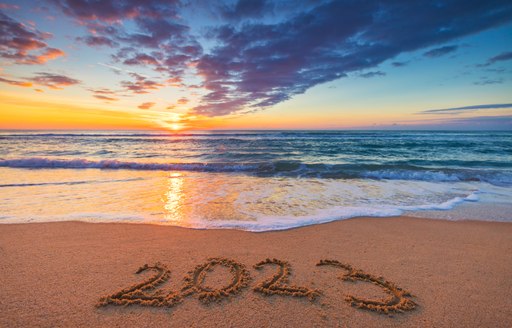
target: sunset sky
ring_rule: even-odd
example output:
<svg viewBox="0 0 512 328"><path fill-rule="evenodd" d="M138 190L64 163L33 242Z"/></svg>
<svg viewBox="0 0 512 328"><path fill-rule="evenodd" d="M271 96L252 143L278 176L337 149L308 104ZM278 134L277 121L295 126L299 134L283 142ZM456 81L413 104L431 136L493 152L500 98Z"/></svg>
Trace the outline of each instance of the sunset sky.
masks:
<svg viewBox="0 0 512 328"><path fill-rule="evenodd" d="M107 1L73 0L23 1L0 2L0 129L9 129L272 129L512 129L512 2L508 0L496 1L455 0L451 1L288 1L244 0L237 1L151 0Z"/></svg>

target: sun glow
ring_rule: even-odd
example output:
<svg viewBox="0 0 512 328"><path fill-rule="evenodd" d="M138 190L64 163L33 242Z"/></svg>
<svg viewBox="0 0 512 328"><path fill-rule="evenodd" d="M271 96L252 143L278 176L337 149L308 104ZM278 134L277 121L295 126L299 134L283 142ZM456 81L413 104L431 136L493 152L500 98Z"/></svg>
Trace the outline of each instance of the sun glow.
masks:
<svg viewBox="0 0 512 328"><path fill-rule="evenodd" d="M168 125L169 128L174 131L178 131L183 129L186 127L182 124L178 123L173 123Z"/></svg>

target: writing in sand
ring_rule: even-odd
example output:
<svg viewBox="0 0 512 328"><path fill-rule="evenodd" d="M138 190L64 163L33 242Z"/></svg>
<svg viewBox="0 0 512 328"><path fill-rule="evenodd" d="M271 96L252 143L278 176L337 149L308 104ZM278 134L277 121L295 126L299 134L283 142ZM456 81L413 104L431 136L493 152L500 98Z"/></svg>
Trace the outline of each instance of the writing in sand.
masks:
<svg viewBox="0 0 512 328"><path fill-rule="evenodd" d="M248 286L252 279L250 274L245 265L235 260L226 258L210 258L204 263L197 266L184 277L182 288L178 291L171 291L166 294L156 290L169 280L171 272L162 262L151 265L146 264L138 269L137 274L147 271L153 271L155 274L144 281L116 292L109 296L101 297L97 305L99 307L110 305L135 305L162 307L173 307L183 302L185 298L194 295L203 303L220 302L224 299L232 297ZM321 260L315 265L320 266L330 266L344 270L344 274L339 277L342 281L371 283L379 287L389 296L383 299L369 299L345 294L345 300L354 307L386 314L413 310L418 305L410 299L412 295L384 278L375 276L354 268L350 265L336 260ZM306 298L313 302L322 294L321 290L288 284L292 266L286 261L268 258L254 265L254 269L259 270L265 266L277 266L277 272L272 276L258 283L253 287L253 291L266 296L277 295ZM218 266L222 266L229 270L231 277L229 283L220 288L212 288L205 285L204 280L208 273Z"/></svg>

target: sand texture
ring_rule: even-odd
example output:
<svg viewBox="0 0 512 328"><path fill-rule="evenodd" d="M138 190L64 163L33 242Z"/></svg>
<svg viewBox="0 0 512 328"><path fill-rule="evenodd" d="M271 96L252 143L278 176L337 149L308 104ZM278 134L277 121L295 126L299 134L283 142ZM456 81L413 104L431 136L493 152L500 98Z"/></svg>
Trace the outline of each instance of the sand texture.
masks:
<svg viewBox="0 0 512 328"><path fill-rule="evenodd" d="M254 233L231 230L195 230L163 226L128 224L97 224L74 222L0 225L0 327L341 327L510 327L512 320L512 223L466 221L456 222L400 217L384 219L360 218L278 232Z"/></svg>

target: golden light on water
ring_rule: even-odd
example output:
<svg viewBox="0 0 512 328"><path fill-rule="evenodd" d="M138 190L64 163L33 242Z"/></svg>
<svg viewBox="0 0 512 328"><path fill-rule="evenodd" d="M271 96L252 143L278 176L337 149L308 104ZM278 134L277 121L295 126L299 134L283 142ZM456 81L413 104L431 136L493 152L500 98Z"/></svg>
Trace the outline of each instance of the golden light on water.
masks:
<svg viewBox="0 0 512 328"><path fill-rule="evenodd" d="M166 211L165 217L168 222L178 223L183 220L184 216L183 210L184 196L183 183L184 185L184 179L181 173L177 172L170 172L168 180L168 189L166 193L166 201L164 207Z"/></svg>

